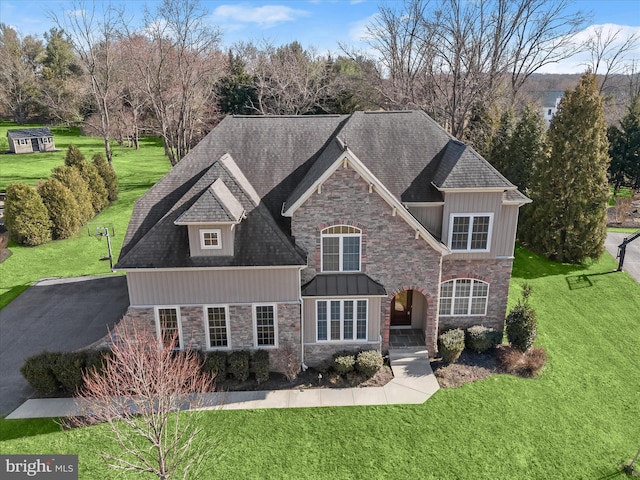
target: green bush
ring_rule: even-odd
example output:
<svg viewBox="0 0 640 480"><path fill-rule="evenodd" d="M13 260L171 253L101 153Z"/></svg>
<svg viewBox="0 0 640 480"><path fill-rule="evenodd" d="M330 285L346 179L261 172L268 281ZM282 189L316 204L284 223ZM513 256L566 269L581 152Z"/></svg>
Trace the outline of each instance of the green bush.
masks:
<svg viewBox="0 0 640 480"><path fill-rule="evenodd" d="M46 243L52 239L51 228L52 226L46 206L35 188L21 183L13 183L7 187L4 211L4 219L5 225L12 239L21 244L28 246L35 246Z"/></svg>
<svg viewBox="0 0 640 480"><path fill-rule="evenodd" d="M378 351L374 350L370 350L359 353L356 359L355 367L357 371L368 377L372 376L381 369L384 363L382 356Z"/></svg>
<svg viewBox="0 0 640 480"><path fill-rule="evenodd" d="M109 203L108 199L109 195L105 186L105 182L99 172L96 166L87 162L84 156L80 151L77 146L70 144L65 157L65 166L77 169L87 184L91 197L91 201L94 213L98 213L104 209Z"/></svg>
<svg viewBox="0 0 640 480"><path fill-rule="evenodd" d="M58 382L67 393L74 394L84 385L82 375L86 368L87 354L83 351L78 352L63 352L55 354L55 360L51 366L52 372Z"/></svg>
<svg viewBox="0 0 640 480"><path fill-rule="evenodd" d="M269 352L266 350L258 350L253 353L252 358L252 368L254 372L256 380L258 384L268 381L269 377L269 371L270 367L269 360Z"/></svg>
<svg viewBox="0 0 640 480"><path fill-rule="evenodd" d="M229 373L238 381L245 381L249 378L250 364L250 352L246 351L234 351L229 355L228 366Z"/></svg>
<svg viewBox="0 0 640 480"><path fill-rule="evenodd" d="M537 326L536 313L529 304L528 299L531 294L531 288L527 283L523 287L522 297L509 313L506 318L506 333L508 341L513 347L524 353L532 347L537 335Z"/></svg>
<svg viewBox="0 0 640 480"><path fill-rule="evenodd" d="M81 164L86 161L84 156L79 149L75 144L70 144L65 155L64 164L69 167L73 167L79 169L81 168Z"/></svg>
<svg viewBox="0 0 640 480"><path fill-rule="evenodd" d="M93 164L96 167L99 174L104 182L108 195L108 200L112 202L118 199L118 185L117 176L114 168L104 157L101 153L96 153L93 157Z"/></svg>
<svg viewBox="0 0 640 480"><path fill-rule="evenodd" d="M49 396L59 391L60 385L53 372L52 368L57 360L57 354L48 352L43 353L27 358L20 370L23 376L31 386L42 396Z"/></svg>
<svg viewBox="0 0 640 480"><path fill-rule="evenodd" d="M226 379L227 373L227 366L228 356L226 352L222 351L213 351L205 353L205 360L203 365L205 373L213 375L218 379L222 380Z"/></svg>
<svg viewBox="0 0 640 480"><path fill-rule="evenodd" d="M80 211L75 198L70 190L58 180L53 177L47 180L39 183L37 189L47 209L52 225L52 235L54 239L62 239L69 238L78 232L82 224L80 216Z"/></svg>
<svg viewBox="0 0 640 480"><path fill-rule="evenodd" d="M467 329L465 336L465 344L467 348L478 353L482 353L494 348L502 342L502 332L496 330L491 328L480 325L476 325Z"/></svg>
<svg viewBox="0 0 640 480"><path fill-rule="evenodd" d="M449 330L441 334L438 339L439 351L443 361L447 363L454 363L460 356L465 346L465 334L463 330L458 328Z"/></svg>
<svg viewBox="0 0 640 480"><path fill-rule="evenodd" d="M354 370L356 361L354 354L346 353L338 353L333 355L333 360L332 367L338 374L343 375L348 373Z"/></svg>
<svg viewBox="0 0 640 480"><path fill-rule="evenodd" d="M75 198L79 208L80 217L83 224L90 220L94 216L94 212L91 193L87 184L77 168L62 165L53 169L51 177L57 179L71 191Z"/></svg>

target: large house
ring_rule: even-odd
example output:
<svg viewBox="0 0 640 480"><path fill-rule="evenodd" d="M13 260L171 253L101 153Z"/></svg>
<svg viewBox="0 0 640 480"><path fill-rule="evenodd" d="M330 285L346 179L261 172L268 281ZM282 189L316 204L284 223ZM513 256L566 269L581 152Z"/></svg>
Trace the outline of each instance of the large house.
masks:
<svg viewBox="0 0 640 480"><path fill-rule="evenodd" d="M33 128L12 130L8 130L7 135L10 153L24 153L43 152L56 151L52 133L49 128L43 128Z"/></svg>
<svg viewBox="0 0 640 480"><path fill-rule="evenodd" d="M447 329L481 324L503 330L519 207L530 201L471 148L452 137L422 111L393 112L359 112L349 115L295 116L228 116L136 203L116 269L126 271L130 303L124 322L147 322L155 326L159 340L178 332L180 348L215 349L277 349L285 345L294 348L305 365L318 365L337 351L388 348L390 333L395 329L410 328L422 330L429 354L436 354L438 333Z"/></svg>

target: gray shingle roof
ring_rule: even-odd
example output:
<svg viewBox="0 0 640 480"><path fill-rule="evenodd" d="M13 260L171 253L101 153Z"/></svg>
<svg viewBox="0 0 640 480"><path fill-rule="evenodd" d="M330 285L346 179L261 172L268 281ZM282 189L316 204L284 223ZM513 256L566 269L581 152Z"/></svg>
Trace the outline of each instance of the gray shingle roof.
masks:
<svg viewBox="0 0 640 480"><path fill-rule="evenodd" d="M211 223L221 223L238 222L243 215L244 209L242 205L226 186L223 180L218 177L209 188L204 191L191 207L184 212L176 221L176 225Z"/></svg>
<svg viewBox="0 0 640 480"><path fill-rule="evenodd" d="M357 112L351 115L293 116L228 116L136 203L116 268L147 268L189 266L300 265L306 264L306 254L296 247L290 236L290 219L281 215L283 204L291 205L331 166L346 146L400 202L421 202L442 201L443 197L434 184L440 188L516 188L474 151L454 139L426 114L419 111L396 112ZM230 197L234 197L246 212L247 217L236 226L234 257L190 257L186 227L173 224L179 217L196 221L237 217L239 208ZM223 181L231 196L222 191L211 195L210 186L219 180Z"/></svg>
<svg viewBox="0 0 640 480"><path fill-rule="evenodd" d="M386 296L387 293L383 285L375 281L365 274L345 273L341 274L322 274L316 275L313 279L302 286L301 291L302 297L325 297L348 296Z"/></svg>
<svg viewBox="0 0 640 480"><path fill-rule="evenodd" d="M7 131L7 137L14 139L32 138L51 137L52 135L50 129L45 127L40 128L20 129L13 129Z"/></svg>

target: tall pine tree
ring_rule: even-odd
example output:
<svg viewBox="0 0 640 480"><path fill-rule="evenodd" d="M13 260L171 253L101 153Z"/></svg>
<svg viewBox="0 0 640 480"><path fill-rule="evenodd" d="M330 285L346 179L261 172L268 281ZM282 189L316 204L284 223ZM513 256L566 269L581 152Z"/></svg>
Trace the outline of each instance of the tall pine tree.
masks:
<svg viewBox="0 0 640 480"><path fill-rule="evenodd" d="M526 193L529 189L533 166L536 160L544 152L546 127L538 109L534 104L527 104L522 111L520 118L516 124L512 135L509 147L510 162L502 173L513 183L518 186L519 190Z"/></svg>
<svg viewBox="0 0 640 480"><path fill-rule="evenodd" d="M522 232L524 239L537 251L548 257L562 262L579 263L588 258L597 258L603 253L606 234L606 212L608 197L607 171L609 163L607 134L602 105L595 75L586 72L581 78L574 91L567 91L551 124L548 133L549 152L537 161L532 176L530 193L533 203L525 212L525 227Z"/></svg>
<svg viewBox="0 0 640 480"><path fill-rule="evenodd" d="M621 187L626 185L636 189L640 187L640 102L638 97L634 97L626 115L620 122L620 128L614 126L610 127L608 132L610 145L611 164L609 170L610 179L614 185L614 190L617 192Z"/></svg>

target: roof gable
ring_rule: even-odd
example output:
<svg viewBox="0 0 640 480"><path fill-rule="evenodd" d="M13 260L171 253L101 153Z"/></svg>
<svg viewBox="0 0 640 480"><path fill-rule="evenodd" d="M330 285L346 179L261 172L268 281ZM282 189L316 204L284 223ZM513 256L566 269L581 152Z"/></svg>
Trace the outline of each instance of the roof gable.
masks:
<svg viewBox="0 0 640 480"><path fill-rule="evenodd" d="M218 178L200 196L174 223L178 225L213 223L238 223L242 217L245 210L239 201L231 192L227 187L222 179Z"/></svg>

